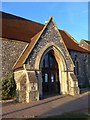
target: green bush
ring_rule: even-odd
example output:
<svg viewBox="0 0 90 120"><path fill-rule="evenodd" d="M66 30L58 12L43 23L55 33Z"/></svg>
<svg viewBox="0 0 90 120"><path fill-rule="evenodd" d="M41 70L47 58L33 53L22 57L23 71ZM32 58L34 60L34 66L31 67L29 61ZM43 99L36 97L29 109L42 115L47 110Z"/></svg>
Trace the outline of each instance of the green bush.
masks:
<svg viewBox="0 0 90 120"><path fill-rule="evenodd" d="M8 99L14 98L16 94L16 86L15 81L11 75L6 76L8 77L3 77L1 81L2 87L2 98L3 100Z"/></svg>

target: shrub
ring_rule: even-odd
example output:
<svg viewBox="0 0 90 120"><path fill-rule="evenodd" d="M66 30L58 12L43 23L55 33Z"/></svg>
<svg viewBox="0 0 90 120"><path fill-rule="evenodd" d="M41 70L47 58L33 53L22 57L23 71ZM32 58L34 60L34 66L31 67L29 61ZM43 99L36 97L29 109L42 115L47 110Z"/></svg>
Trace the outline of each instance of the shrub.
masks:
<svg viewBox="0 0 90 120"><path fill-rule="evenodd" d="M16 86L15 81L11 75L6 76L8 77L3 77L1 81L2 87L2 98L3 100L8 99L14 98L16 94Z"/></svg>

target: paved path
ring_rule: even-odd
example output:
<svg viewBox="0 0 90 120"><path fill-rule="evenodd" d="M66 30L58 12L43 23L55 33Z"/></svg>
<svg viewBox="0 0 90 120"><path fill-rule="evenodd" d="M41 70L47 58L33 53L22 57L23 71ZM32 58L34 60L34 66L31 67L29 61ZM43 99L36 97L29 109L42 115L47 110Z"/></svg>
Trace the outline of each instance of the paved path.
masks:
<svg viewBox="0 0 90 120"><path fill-rule="evenodd" d="M70 96L60 95L52 97L38 101L27 103L15 103L11 104L11 103L7 105L3 104L2 111L2 117L5 118L24 118L39 117L44 117L54 115L58 115L59 113L59 115L64 113L69 112L76 110L83 109L87 109L89 105L88 101L90 97L90 94L89 93L85 93L74 97Z"/></svg>

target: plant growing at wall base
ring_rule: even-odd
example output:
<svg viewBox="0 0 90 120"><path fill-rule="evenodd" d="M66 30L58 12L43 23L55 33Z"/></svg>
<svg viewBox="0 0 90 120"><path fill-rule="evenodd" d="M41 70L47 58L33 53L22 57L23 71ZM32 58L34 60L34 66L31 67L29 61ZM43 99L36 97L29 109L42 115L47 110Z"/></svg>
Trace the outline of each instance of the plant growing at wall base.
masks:
<svg viewBox="0 0 90 120"><path fill-rule="evenodd" d="M2 99L10 99L15 97L16 91L16 86L15 81L11 75L6 76L8 77L3 77L1 81L2 83Z"/></svg>

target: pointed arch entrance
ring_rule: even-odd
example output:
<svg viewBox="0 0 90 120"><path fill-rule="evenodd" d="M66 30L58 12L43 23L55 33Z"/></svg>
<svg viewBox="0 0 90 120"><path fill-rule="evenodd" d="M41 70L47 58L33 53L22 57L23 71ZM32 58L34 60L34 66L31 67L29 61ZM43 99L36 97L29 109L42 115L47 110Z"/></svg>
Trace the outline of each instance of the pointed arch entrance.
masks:
<svg viewBox="0 0 90 120"><path fill-rule="evenodd" d="M39 69L38 74L38 81L39 95L40 97L46 94L51 94L51 92L55 94L67 94L68 92L68 86L67 79L68 81L67 74L67 67L64 56L61 50L54 44L51 43L49 44L42 49L36 58L35 67L35 69ZM43 67L45 63L44 63L46 58L48 58L47 57L49 54L49 58L48 59L52 59L50 57L51 56L52 56L54 61L54 64L57 64L54 66L53 64L53 67L56 69L52 69L49 67L49 70L48 68L43 69L45 68ZM46 80L46 84L47 84L47 80L48 78L50 82L51 82L49 88L45 89L47 85L44 84L45 82L45 78ZM51 73L56 73L56 75L51 75ZM53 79L55 79L55 80L55 84L52 82L54 81ZM50 66L50 60L48 60L49 63L49 65ZM47 69L48 71L47 73L45 72ZM49 71L49 75L47 75L48 73ZM53 87L55 88L52 88L52 86L55 86ZM52 62L53 63L52 61L51 65L52 67ZM52 81L50 81L51 78ZM58 87L55 87L56 85ZM56 79L57 77L57 81ZM51 85L53 84L54 84L54 85ZM51 86L51 89L50 87ZM50 91L47 91L48 90Z"/></svg>
<svg viewBox="0 0 90 120"><path fill-rule="evenodd" d="M42 71L42 88L43 96L47 96L51 95L60 94L60 89L59 74L58 63L57 62L54 55L54 51L52 50L50 50L44 57L42 61L42 69L41 67Z"/></svg>

